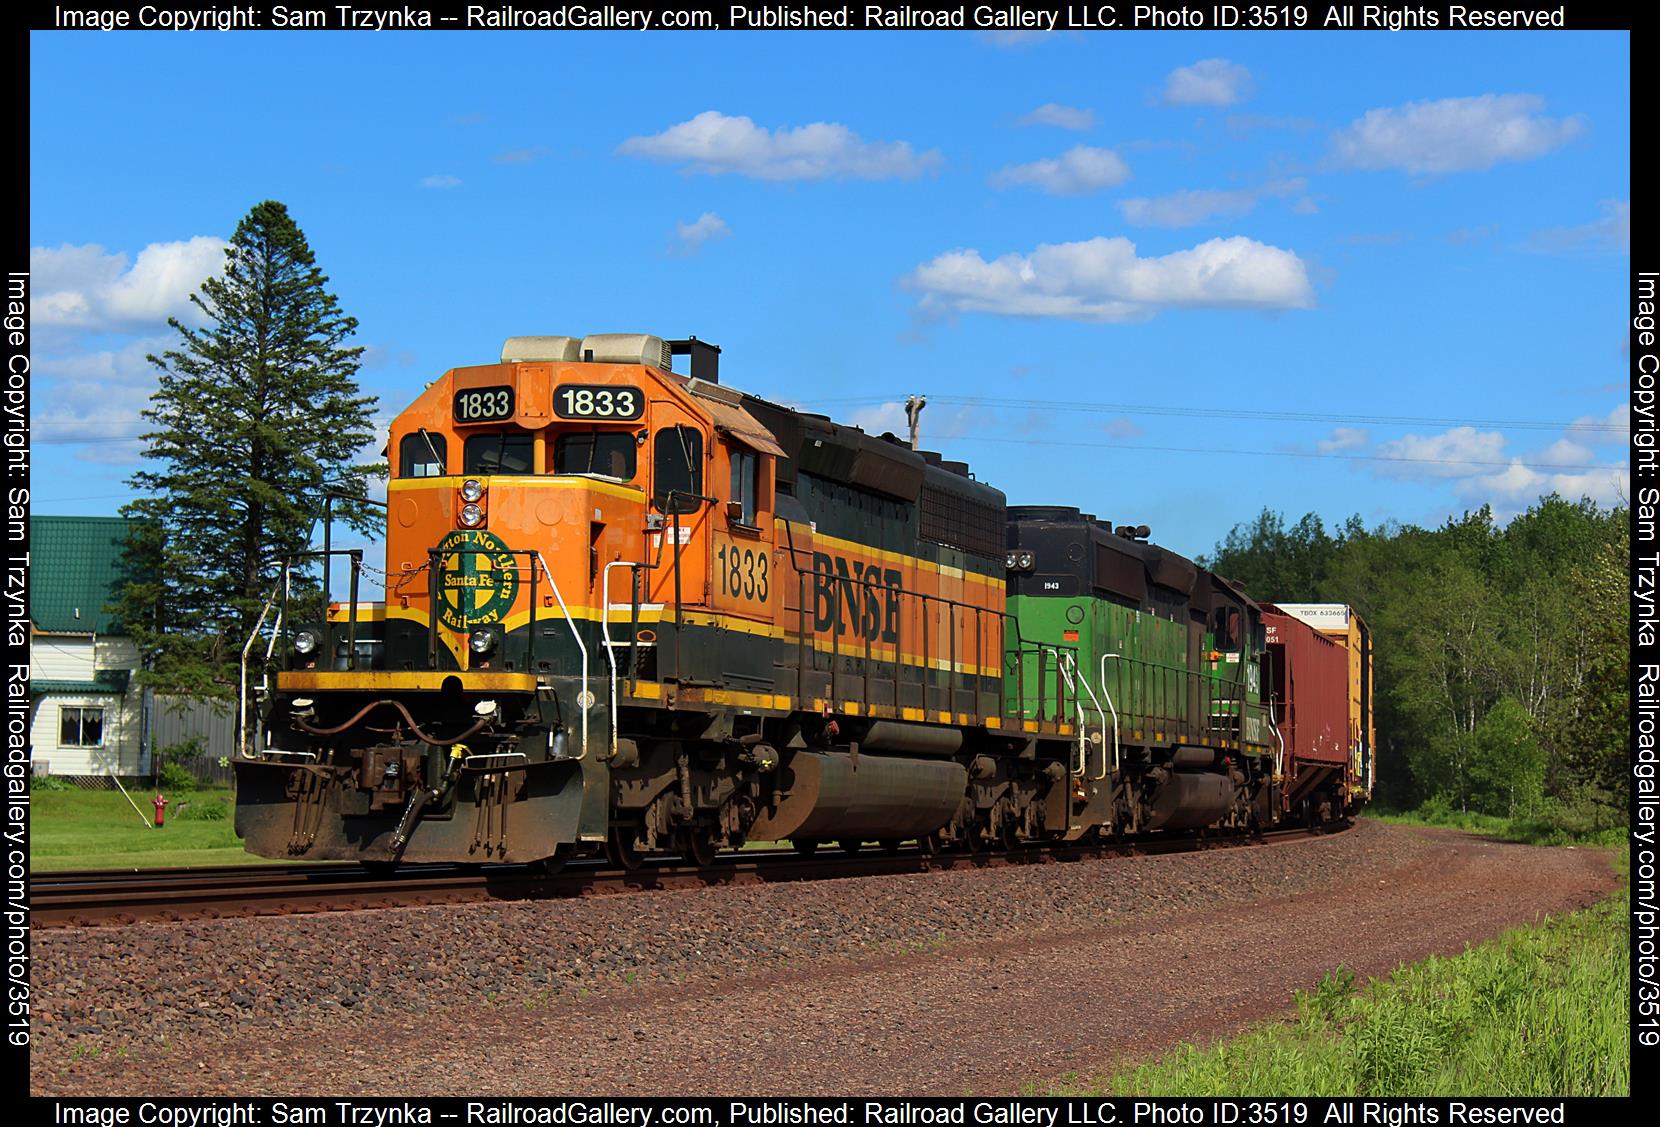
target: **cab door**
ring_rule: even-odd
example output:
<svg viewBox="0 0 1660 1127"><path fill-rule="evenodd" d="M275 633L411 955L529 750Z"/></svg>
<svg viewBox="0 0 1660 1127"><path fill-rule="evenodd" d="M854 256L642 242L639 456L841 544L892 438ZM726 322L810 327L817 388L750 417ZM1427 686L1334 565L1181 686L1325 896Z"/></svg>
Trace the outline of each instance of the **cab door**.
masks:
<svg viewBox="0 0 1660 1127"><path fill-rule="evenodd" d="M650 601L662 604L666 618L671 618L679 607L708 606L710 544L708 534L713 518L708 498L708 470L712 452L704 426L673 402L656 403L648 439L650 510L655 530L647 539L648 551L657 564L648 574Z"/></svg>
<svg viewBox="0 0 1660 1127"><path fill-rule="evenodd" d="M730 435L721 435L714 462L716 487L711 492L719 501L711 526L711 604L717 612L770 623L774 621L780 578L775 572L781 561L774 557L773 457L755 449Z"/></svg>

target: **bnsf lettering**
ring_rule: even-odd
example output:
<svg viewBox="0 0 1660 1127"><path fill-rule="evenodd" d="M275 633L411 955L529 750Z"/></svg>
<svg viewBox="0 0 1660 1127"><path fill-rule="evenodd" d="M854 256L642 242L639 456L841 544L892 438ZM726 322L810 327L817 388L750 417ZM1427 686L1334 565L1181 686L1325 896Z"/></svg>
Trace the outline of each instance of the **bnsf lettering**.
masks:
<svg viewBox="0 0 1660 1127"><path fill-rule="evenodd" d="M902 577L897 569L883 569L875 565L814 552L814 609L815 631L848 634L897 645Z"/></svg>

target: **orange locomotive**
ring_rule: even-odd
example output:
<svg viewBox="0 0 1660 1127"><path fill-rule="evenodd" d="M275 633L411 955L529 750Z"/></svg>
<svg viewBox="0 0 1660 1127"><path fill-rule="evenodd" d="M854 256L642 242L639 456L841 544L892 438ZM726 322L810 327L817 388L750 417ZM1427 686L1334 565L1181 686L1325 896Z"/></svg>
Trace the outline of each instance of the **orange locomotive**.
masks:
<svg viewBox="0 0 1660 1127"><path fill-rule="evenodd" d="M747 839L823 842L979 846L1080 832L1071 822L1078 783L1105 771L1099 731L1084 739L1073 658L1065 646L1027 644L1005 610L1005 499L957 464L729 389L716 380L719 349L700 341L611 335L510 339L498 364L453 369L431 385L391 426L384 603L334 606L325 622L299 630L263 701L263 731L238 760L238 830L254 853L324 859L548 862L600 842L624 866L652 850L678 848L700 862ZM674 355L690 358L690 376L672 372Z"/></svg>

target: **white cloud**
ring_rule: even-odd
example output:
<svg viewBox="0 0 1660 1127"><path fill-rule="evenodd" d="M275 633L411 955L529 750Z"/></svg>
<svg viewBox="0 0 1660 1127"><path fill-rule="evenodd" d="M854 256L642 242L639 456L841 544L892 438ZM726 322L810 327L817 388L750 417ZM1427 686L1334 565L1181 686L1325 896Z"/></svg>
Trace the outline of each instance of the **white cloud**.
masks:
<svg viewBox="0 0 1660 1127"><path fill-rule="evenodd" d="M1583 119L1577 116L1564 119L1545 118L1536 114L1545 104L1538 96L1518 94L1492 95L1414 102L1398 107L1373 109L1334 136L1334 151L1340 164L1371 170L1398 168L1417 175L1487 169L1500 162L1532 160L1568 142L1582 131Z"/></svg>
<svg viewBox="0 0 1660 1127"><path fill-rule="evenodd" d="M1120 201L1120 212L1131 225L1176 228L1197 225L1214 217L1244 214L1254 208L1260 199L1269 196L1282 197L1302 191L1307 185L1303 178L1274 182L1255 188L1224 190L1207 189L1178 191L1162 197L1139 197Z"/></svg>
<svg viewBox="0 0 1660 1127"><path fill-rule="evenodd" d="M1252 85L1250 72L1245 66L1220 58L1199 60L1190 66L1177 68L1167 76L1162 99L1166 104L1221 106L1233 105L1247 97Z"/></svg>
<svg viewBox="0 0 1660 1127"><path fill-rule="evenodd" d="M936 404L925 406L919 420L919 440L923 448L932 448L943 441L960 436L972 428L977 420L975 408L964 406L949 407ZM847 414L846 421L863 429L866 433L879 436L888 432L908 442L909 424L902 401L888 401L883 403L858 407Z"/></svg>
<svg viewBox="0 0 1660 1127"><path fill-rule="evenodd" d="M430 175L420 180L420 186L429 189L450 189L461 186L462 182L459 178L451 175Z"/></svg>
<svg viewBox="0 0 1660 1127"><path fill-rule="evenodd" d="M942 163L937 150L917 154L909 143L866 141L843 125L823 122L770 131L748 118L707 111L655 135L631 138L618 146L617 153L659 161L690 164L692 171L712 175L735 173L762 180L883 179L912 179Z"/></svg>
<svg viewBox="0 0 1660 1127"><path fill-rule="evenodd" d="M1028 254L1008 253L988 262L974 249L950 251L918 267L902 283L921 294L920 307L924 313L980 312L1011 316L1052 317L1089 322L1141 321L1168 307L1220 307L1274 309L1312 307L1313 293L1305 264L1295 253L1241 237L1209 240L1193 248L1158 257L1138 258L1134 244L1121 237L1099 237L1083 242L1041 245Z"/></svg>
<svg viewBox="0 0 1660 1127"><path fill-rule="evenodd" d="M110 254L97 244L30 249L30 265L35 287L30 309L37 324L96 331L163 323L170 317L188 317L192 310L188 297L223 267L225 241L204 235L184 241L147 244L129 268L125 253Z"/></svg>
<svg viewBox="0 0 1660 1127"><path fill-rule="evenodd" d="M1333 429L1330 435L1317 443L1317 450L1322 453L1329 453L1363 448L1369 444L1369 432L1363 428L1339 427Z"/></svg>
<svg viewBox="0 0 1660 1127"><path fill-rule="evenodd" d="M1028 30L1002 30L1000 31L983 31L978 33L980 40L1004 49L1023 48L1037 45L1055 36L1054 31Z"/></svg>
<svg viewBox="0 0 1660 1127"><path fill-rule="evenodd" d="M1093 110L1067 106L1054 103L1045 103L1017 120L1016 125L1027 126L1044 125L1073 130L1088 130L1096 124L1096 116Z"/></svg>
<svg viewBox="0 0 1660 1127"><path fill-rule="evenodd" d="M1604 416L1582 416L1569 425L1565 432L1568 438L1578 442L1593 445L1625 444L1629 440L1631 406L1628 402L1619 404Z"/></svg>
<svg viewBox="0 0 1660 1127"><path fill-rule="evenodd" d="M1630 202L1625 200L1607 200L1600 204L1601 218L1583 226L1548 230L1534 235L1529 241L1529 249L1544 253L1560 254L1581 253L1607 253L1630 254L1631 227Z"/></svg>
<svg viewBox="0 0 1660 1127"><path fill-rule="evenodd" d="M1052 195L1085 195L1115 186L1130 178L1130 168L1113 150L1079 145L1069 150L1060 157L1004 168L990 177L993 186L1032 185Z"/></svg>
<svg viewBox="0 0 1660 1127"><path fill-rule="evenodd" d="M1391 460L1377 463L1377 473L1381 476L1400 479L1425 478L1461 478L1482 472L1483 464L1499 463L1504 455L1505 435L1495 431L1481 432L1470 426L1460 426L1436 435L1423 436L1412 434L1380 444L1375 450L1378 458Z"/></svg>
<svg viewBox="0 0 1660 1127"><path fill-rule="evenodd" d="M550 151L546 146L539 145L531 147L505 150L500 152L493 158L495 163L507 165L530 163L548 155Z"/></svg>
<svg viewBox="0 0 1660 1127"><path fill-rule="evenodd" d="M1461 495L1483 501L1513 503L1519 510L1542 496L1554 493L1572 501L1587 495L1600 504L1609 505L1630 499L1630 466L1606 466L1577 471L1541 472L1526 465L1518 457L1500 472L1470 479L1460 490Z"/></svg>
<svg viewBox="0 0 1660 1127"><path fill-rule="evenodd" d="M847 415L847 422L875 435L890 433L903 436L908 434L908 424L903 403L898 401L890 401L879 404L863 406L854 409Z"/></svg>
<svg viewBox="0 0 1660 1127"><path fill-rule="evenodd" d="M709 241L729 237L732 233L728 225L718 214L711 212L703 212L695 222L676 224L676 235L683 253L693 254Z"/></svg>

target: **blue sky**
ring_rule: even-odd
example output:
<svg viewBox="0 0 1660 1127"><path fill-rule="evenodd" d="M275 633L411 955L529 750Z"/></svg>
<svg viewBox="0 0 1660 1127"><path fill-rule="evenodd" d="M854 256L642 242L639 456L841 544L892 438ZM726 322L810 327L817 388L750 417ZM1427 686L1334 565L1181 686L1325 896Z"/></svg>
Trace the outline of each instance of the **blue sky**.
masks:
<svg viewBox="0 0 1660 1127"><path fill-rule="evenodd" d="M361 379L390 417L447 367L493 361L507 335L641 331L720 343L725 382L880 430L902 426L905 395L927 393L923 438L1023 503L1074 503L1192 555L1262 508L1429 524L1485 502L1510 515L1551 489L1611 502L1630 493L1623 446L1630 191L1630 38L1622 33L1086 33L1006 37L952 33L472 33L36 34L31 41L30 214L35 326L35 512L109 514L124 502L153 373L145 363L249 206L270 197L288 204L369 350Z"/></svg>

